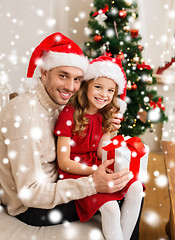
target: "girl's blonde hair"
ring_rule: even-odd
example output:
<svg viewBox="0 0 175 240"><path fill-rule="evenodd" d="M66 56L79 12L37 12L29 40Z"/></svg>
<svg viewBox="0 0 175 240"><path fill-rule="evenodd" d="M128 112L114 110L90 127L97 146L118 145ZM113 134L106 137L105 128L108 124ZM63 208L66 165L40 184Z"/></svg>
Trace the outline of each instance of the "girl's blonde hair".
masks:
<svg viewBox="0 0 175 240"><path fill-rule="evenodd" d="M82 82L80 88L77 92L72 98L71 101L72 104L75 109L74 115L74 119L75 127L73 133L77 132L80 134L78 135L83 135L84 130L85 130L87 125L89 122L88 118L85 117L86 114L89 107L89 102L87 96L87 92L89 84L95 79L91 79L91 80ZM113 118L113 113L120 110L120 109L117 104L118 87L117 83L116 86L113 98L111 102L101 109L97 110L102 116L102 128L104 132L113 131L114 129L113 125L111 122L112 116Z"/></svg>

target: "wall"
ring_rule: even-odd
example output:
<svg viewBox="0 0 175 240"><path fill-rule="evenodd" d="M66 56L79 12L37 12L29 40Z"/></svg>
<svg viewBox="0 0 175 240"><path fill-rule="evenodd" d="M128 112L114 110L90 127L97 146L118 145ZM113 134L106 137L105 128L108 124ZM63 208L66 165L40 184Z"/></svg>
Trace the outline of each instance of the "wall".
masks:
<svg viewBox="0 0 175 240"><path fill-rule="evenodd" d="M26 1L18 0L0 0L0 25L1 37L0 60L0 84L3 84L9 82L12 91L16 91L19 92L21 83L26 75L28 62L32 52L33 48L37 46L42 40L46 36L55 31L59 31L70 37L81 46L87 37L84 33L84 29L87 25L89 13L92 8L90 5L91 0L66 0L62 1L54 0L24 0Z"/></svg>
<svg viewBox="0 0 175 240"><path fill-rule="evenodd" d="M26 76L26 70L29 58L34 47L47 35L55 31L60 31L74 40L82 47L84 42L88 39L84 29L86 29L90 11L93 10L92 4L94 0L66 0L62 1L54 0L23 0L0 0L0 23L1 37L0 60L0 79L9 79L13 90L18 90L22 78ZM157 67L161 65L161 56L168 42L163 42L162 37L166 35L167 39L174 32L172 31L168 33L170 22L175 22L173 17L175 15L171 14L171 9L175 6L170 3L174 0L146 0L148 1L137 0L138 2L140 17L139 21L140 25L140 29L139 30L143 38L142 42L146 46L143 55L147 64L151 64ZM172 48L174 45L170 44Z"/></svg>
<svg viewBox="0 0 175 240"><path fill-rule="evenodd" d="M55 8L54 15L57 21L56 28L56 29L60 31L64 34L68 36L72 39L81 47L83 46L84 41L88 40L88 36L86 34L85 28L87 27L87 23L89 19L89 14L91 10L93 10L92 4L94 0L65 0L63 1L56 1L55 4ZM62 9L62 11L59 10Z"/></svg>
<svg viewBox="0 0 175 240"><path fill-rule="evenodd" d="M47 20L50 16L49 7L49 1L36 0L24 0L26 1L16 0L13 1L9 0L0 1L0 22L1 38L0 61L0 74L1 78L0 80L4 79L5 74L6 78L10 83L12 90L15 91L19 90L19 86L22 78L26 76L26 73L29 56L31 56L32 48L38 44L44 36L52 32L52 28L47 26Z"/></svg>
<svg viewBox="0 0 175 240"><path fill-rule="evenodd" d="M136 0L138 1L140 28L140 32L143 38L143 42L145 47L145 51L143 54L145 59L148 64L153 65L156 69L160 66L164 66L165 62L171 61L171 58L175 56L175 0L145 0L147 1L140 0Z"/></svg>

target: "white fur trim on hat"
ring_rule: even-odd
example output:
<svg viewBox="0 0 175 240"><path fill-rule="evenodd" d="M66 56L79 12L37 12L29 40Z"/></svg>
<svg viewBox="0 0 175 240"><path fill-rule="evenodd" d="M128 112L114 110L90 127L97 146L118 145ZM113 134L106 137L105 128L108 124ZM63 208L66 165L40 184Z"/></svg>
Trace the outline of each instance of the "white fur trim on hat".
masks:
<svg viewBox="0 0 175 240"><path fill-rule="evenodd" d="M86 73L85 74L84 79L87 81L94 78L101 77L106 77L111 79L115 81L118 86L118 93L119 95L122 94L125 86L125 79L122 71L121 70L121 69L117 64L110 61L98 61L89 65L89 67Z"/></svg>
<svg viewBox="0 0 175 240"><path fill-rule="evenodd" d="M124 114L127 108L127 106L126 102L119 98L117 98L117 104L120 108L120 111L119 112L123 114Z"/></svg>
<svg viewBox="0 0 175 240"><path fill-rule="evenodd" d="M89 63L88 58L83 55L81 55L70 53L64 53L49 51L44 55L39 63L39 67L42 68L47 71L53 68L61 66L70 66L79 68L85 73L87 70Z"/></svg>

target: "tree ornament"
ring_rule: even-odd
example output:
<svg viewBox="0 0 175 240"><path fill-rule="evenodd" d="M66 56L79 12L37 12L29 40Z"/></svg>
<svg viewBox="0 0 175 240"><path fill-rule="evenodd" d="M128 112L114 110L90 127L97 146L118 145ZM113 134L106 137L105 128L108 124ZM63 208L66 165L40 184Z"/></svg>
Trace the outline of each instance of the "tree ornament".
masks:
<svg viewBox="0 0 175 240"><path fill-rule="evenodd" d="M154 96L153 94L149 92L148 95L149 99L152 100Z"/></svg>
<svg viewBox="0 0 175 240"><path fill-rule="evenodd" d="M124 58L124 53L123 52L119 52L117 55L117 57L121 59L122 60L124 60L125 56Z"/></svg>
<svg viewBox="0 0 175 240"><path fill-rule="evenodd" d="M94 17L100 14L102 14L106 13L109 9L108 5L106 4L105 3L105 8L103 9L101 9L93 14L92 17Z"/></svg>
<svg viewBox="0 0 175 240"><path fill-rule="evenodd" d="M162 104L162 99L163 98L159 97L157 102L151 101L150 102L150 106L154 108L152 109L161 108L164 112L165 110L165 108L163 102Z"/></svg>
<svg viewBox="0 0 175 240"><path fill-rule="evenodd" d="M147 69L147 70L151 70L151 69L150 65L146 65L144 61L142 64L137 64L137 68L140 70Z"/></svg>
<svg viewBox="0 0 175 240"><path fill-rule="evenodd" d="M135 38L138 37L138 29L132 29L131 32L131 37Z"/></svg>
<svg viewBox="0 0 175 240"><path fill-rule="evenodd" d="M130 26L128 25L127 25L123 27L123 30L127 32L131 31L130 30Z"/></svg>
<svg viewBox="0 0 175 240"><path fill-rule="evenodd" d="M118 37L117 25L115 21L114 22L114 28L117 39Z"/></svg>
<svg viewBox="0 0 175 240"><path fill-rule="evenodd" d="M97 57L97 51L93 49L91 49L91 54L93 58Z"/></svg>
<svg viewBox="0 0 175 240"><path fill-rule="evenodd" d="M105 42L100 48L100 50L102 54L100 55L105 55L106 50L107 48Z"/></svg>
<svg viewBox="0 0 175 240"><path fill-rule="evenodd" d="M136 90L137 88L137 84L134 83L132 86L132 90Z"/></svg>
<svg viewBox="0 0 175 240"><path fill-rule="evenodd" d="M134 63L138 63L140 58L136 55L135 55L133 59L133 61Z"/></svg>
<svg viewBox="0 0 175 240"><path fill-rule="evenodd" d="M95 43L96 42L100 42L102 38L100 35L95 35L94 38Z"/></svg>
<svg viewBox="0 0 175 240"><path fill-rule="evenodd" d="M128 80L127 86L127 90L131 90L132 88L131 82L129 81Z"/></svg>
<svg viewBox="0 0 175 240"><path fill-rule="evenodd" d="M125 0L125 2L127 6L131 6L132 4L132 0Z"/></svg>
<svg viewBox="0 0 175 240"><path fill-rule="evenodd" d="M147 112L141 108L140 109L138 113L137 112L137 117L141 122L146 123L147 119Z"/></svg>
<svg viewBox="0 0 175 240"><path fill-rule="evenodd" d="M127 14L126 10L120 10L119 13L119 17L121 18L125 18Z"/></svg>
<svg viewBox="0 0 175 240"><path fill-rule="evenodd" d="M139 45L138 44L138 48L141 52L143 50L143 46Z"/></svg>
<svg viewBox="0 0 175 240"><path fill-rule="evenodd" d="M94 18L98 21L99 25L106 27L105 26L105 22L104 22L107 18L108 17L104 14L100 14Z"/></svg>
<svg viewBox="0 0 175 240"><path fill-rule="evenodd" d="M133 18L136 19L136 13L133 12L132 15Z"/></svg>
<svg viewBox="0 0 175 240"><path fill-rule="evenodd" d="M154 79L150 76L149 75L147 79L146 80L146 81L148 84L152 84L153 80Z"/></svg>
<svg viewBox="0 0 175 240"><path fill-rule="evenodd" d="M104 9L101 9L93 14L92 17L96 17L95 18L98 22L100 25L105 27L105 22L104 22L107 18L107 16L105 14L109 9L108 5L106 4Z"/></svg>
<svg viewBox="0 0 175 240"><path fill-rule="evenodd" d="M112 57L112 53L111 52L107 50L104 54L105 56Z"/></svg>
<svg viewBox="0 0 175 240"><path fill-rule="evenodd" d="M117 16L118 12L118 9L114 7L111 7L109 14L113 16Z"/></svg>

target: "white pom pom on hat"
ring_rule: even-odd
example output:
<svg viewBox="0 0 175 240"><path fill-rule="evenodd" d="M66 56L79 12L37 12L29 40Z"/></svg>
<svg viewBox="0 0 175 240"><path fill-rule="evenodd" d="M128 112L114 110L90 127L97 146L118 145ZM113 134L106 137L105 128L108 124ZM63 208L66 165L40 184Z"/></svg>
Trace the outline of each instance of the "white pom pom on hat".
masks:
<svg viewBox="0 0 175 240"><path fill-rule="evenodd" d="M123 114L126 110L126 101L125 103L126 95L126 90L127 82L126 75L122 66L121 60L118 58L114 58L106 56L99 56L98 58L94 59L91 61L87 70L85 73L84 80L88 81L88 80L99 77L106 77L111 79L116 82L116 83L118 86L118 94L120 95L120 99L118 99L118 104L120 107L120 112Z"/></svg>
<svg viewBox="0 0 175 240"><path fill-rule="evenodd" d="M127 106L126 101L123 100L119 98L117 98L117 104L120 108L120 113L123 114L124 114L127 108Z"/></svg>

